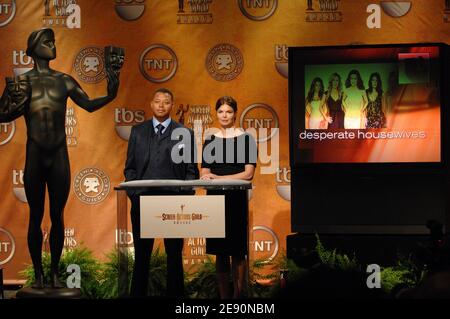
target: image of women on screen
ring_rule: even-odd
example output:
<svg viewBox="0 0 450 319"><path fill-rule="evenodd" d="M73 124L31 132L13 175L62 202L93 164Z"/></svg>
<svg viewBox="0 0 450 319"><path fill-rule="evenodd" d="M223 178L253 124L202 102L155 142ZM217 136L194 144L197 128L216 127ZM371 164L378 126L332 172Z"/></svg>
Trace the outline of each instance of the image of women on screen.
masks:
<svg viewBox="0 0 450 319"><path fill-rule="evenodd" d="M343 95L341 78L339 74L333 73L330 77L328 84L328 89L325 100L328 112L328 116L331 120L328 124L328 129L344 129L344 120L345 114L342 107L342 101Z"/></svg>
<svg viewBox="0 0 450 319"><path fill-rule="evenodd" d="M324 86L323 82L321 78L316 77L313 80L306 98L305 105L305 129L326 129L331 119L328 115L328 113L325 101Z"/></svg>
<svg viewBox="0 0 450 319"><path fill-rule="evenodd" d="M345 114L344 121L344 125L345 129L358 129L365 128L365 124L366 120L364 114L365 107L367 106L367 99L364 85L359 71L353 68L349 73L345 82L346 88L343 95L342 103L344 110Z"/></svg>
<svg viewBox="0 0 450 319"><path fill-rule="evenodd" d="M383 93L382 86L381 78L379 72L371 73L368 84L369 87L366 91L368 103L365 109L366 123L366 128L386 128L385 105L385 97Z"/></svg>

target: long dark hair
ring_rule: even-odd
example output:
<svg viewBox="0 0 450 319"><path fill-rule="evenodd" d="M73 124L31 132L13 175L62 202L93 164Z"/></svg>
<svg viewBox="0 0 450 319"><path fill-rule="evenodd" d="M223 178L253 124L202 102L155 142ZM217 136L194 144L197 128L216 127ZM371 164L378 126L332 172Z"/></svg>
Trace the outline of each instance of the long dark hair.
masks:
<svg viewBox="0 0 450 319"><path fill-rule="evenodd" d="M368 84L369 88L367 89L367 93L369 93L373 91L372 80L373 77L376 77L377 81L377 85L376 90L378 94L379 97L381 97L383 93L382 86L381 77L379 73L377 72L375 72L370 75Z"/></svg>
<svg viewBox="0 0 450 319"><path fill-rule="evenodd" d="M365 87L362 80L361 76L358 70L354 69L350 71L345 82L346 89L347 87L348 89L351 85L350 80L351 75L355 74L357 77L357 85L358 89L363 90L365 89Z"/></svg>
<svg viewBox="0 0 450 319"><path fill-rule="evenodd" d="M306 104L307 104L312 101L314 96L315 86L316 82L319 82L321 86L320 90L319 91L319 97L321 100L324 93L324 85L322 79L318 77L317 77L315 78L314 78L311 84L306 100Z"/></svg>

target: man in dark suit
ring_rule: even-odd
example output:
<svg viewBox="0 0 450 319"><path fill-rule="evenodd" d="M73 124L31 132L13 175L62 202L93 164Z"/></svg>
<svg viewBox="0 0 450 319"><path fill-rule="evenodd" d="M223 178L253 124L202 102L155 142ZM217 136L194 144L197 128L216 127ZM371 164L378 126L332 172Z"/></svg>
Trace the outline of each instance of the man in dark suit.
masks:
<svg viewBox="0 0 450 319"><path fill-rule="evenodd" d="M127 181L157 179L176 179L187 180L199 178L199 171L195 159L195 142L192 130L188 129L171 119L170 114L173 107L173 95L168 89L160 88L154 94L151 103L151 108L153 112L153 118L132 128L128 146L127 159L124 172ZM140 195L169 195L194 194L190 192L177 192L169 190L157 190L145 191L139 190L127 191L131 201L131 216L135 253L135 260L131 288L131 296L138 297L145 296L147 292L150 260L154 239L140 238ZM164 244L167 257L167 297L182 297L184 293L184 286L182 256L183 239L164 239ZM183 129L191 139L182 145L178 139L172 140L171 136L174 129ZM177 153L188 151L189 159L181 162L172 158L172 151L175 146Z"/></svg>

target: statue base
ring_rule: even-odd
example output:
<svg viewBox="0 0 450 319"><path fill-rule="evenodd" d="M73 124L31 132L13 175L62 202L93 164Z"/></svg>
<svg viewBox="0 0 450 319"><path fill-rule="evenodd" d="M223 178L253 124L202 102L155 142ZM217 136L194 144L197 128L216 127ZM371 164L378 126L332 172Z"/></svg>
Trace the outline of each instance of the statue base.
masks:
<svg viewBox="0 0 450 319"><path fill-rule="evenodd" d="M58 288L50 288L38 289L27 287L19 290L16 295L16 298L21 299L47 298L50 299L80 299L82 294L80 289Z"/></svg>

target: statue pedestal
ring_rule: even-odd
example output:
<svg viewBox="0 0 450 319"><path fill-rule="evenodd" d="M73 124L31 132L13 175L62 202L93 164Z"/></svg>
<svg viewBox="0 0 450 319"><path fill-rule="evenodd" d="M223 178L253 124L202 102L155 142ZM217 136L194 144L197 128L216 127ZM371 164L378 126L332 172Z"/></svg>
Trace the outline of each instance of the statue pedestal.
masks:
<svg viewBox="0 0 450 319"><path fill-rule="evenodd" d="M35 289L30 287L26 287L19 290L16 295L16 298L21 299L43 298L54 299L80 299L82 294L80 289L58 288L53 288Z"/></svg>

